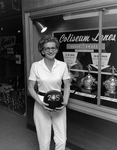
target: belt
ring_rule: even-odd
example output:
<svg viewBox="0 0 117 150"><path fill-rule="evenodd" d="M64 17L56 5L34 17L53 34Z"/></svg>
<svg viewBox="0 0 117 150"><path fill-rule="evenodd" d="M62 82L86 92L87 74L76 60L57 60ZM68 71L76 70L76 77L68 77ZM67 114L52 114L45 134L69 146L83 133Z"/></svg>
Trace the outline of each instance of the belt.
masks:
<svg viewBox="0 0 117 150"><path fill-rule="evenodd" d="M46 93L45 93L39 91L36 93L42 96L45 96ZM63 94L62 91L61 93Z"/></svg>
<svg viewBox="0 0 117 150"><path fill-rule="evenodd" d="M45 96L46 93L45 93L39 91L36 93L42 96Z"/></svg>

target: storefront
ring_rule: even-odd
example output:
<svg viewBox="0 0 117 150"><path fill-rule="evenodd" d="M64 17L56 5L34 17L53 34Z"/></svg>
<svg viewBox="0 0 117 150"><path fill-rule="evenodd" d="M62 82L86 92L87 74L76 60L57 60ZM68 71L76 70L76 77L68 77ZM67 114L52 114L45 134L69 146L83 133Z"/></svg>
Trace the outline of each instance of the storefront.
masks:
<svg viewBox="0 0 117 150"><path fill-rule="evenodd" d="M64 61L68 64L69 70L73 74L73 79L71 85L70 99L68 106L68 140L73 143L82 147L89 149L94 149L98 150L101 149L105 150L108 148L115 150L117 138L116 135L117 127L116 122L117 124L117 61L116 59L117 53L117 1L95 1L71 2L50 6L47 6L40 8L31 9L24 11L24 33L25 37L26 61L26 75L28 80L28 78L30 67L33 62L41 59L42 58L38 51L37 44L38 46L38 41L42 35L47 34L52 34L57 37L60 43L60 49L57 58ZM32 119L33 113L33 106L34 100L30 96L27 90L27 126L29 127L34 126ZM36 23L40 23L47 27L47 30L43 33L41 33ZM93 139L98 139L94 142ZM85 141L85 144L82 142Z"/></svg>
<svg viewBox="0 0 117 150"><path fill-rule="evenodd" d="M19 2L14 4L12 0L6 3L5 1L0 1L0 49L0 107L2 107L6 109L17 113L23 116L25 112L25 98L24 78L24 60L23 41L22 22L22 18L21 9L19 5L20 1Z"/></svg>

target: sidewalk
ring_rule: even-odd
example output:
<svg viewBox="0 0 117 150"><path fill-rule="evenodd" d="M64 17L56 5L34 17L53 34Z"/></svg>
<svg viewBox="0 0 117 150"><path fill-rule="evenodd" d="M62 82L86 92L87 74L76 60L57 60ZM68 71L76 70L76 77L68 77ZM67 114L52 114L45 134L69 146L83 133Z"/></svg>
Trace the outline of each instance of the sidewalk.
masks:
<svg viewBox="0 0 117 150"><path fill-rule="evenodd" d="M39 150L38 145L37 137L35 132L26 128L26 123L25 118L21 117L21 116L8 111L0 107L0 150ZM67 143L67 147L66 150L83 150L80 148L76 147L73 145L69 143ZM50 150L54 150L54 146L53 142L52 142Z"/></svg>

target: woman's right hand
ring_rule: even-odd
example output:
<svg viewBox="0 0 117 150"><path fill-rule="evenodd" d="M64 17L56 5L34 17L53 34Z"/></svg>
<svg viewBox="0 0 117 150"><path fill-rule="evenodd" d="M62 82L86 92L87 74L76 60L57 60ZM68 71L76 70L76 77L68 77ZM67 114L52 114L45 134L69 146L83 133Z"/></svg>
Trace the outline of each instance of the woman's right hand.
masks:
<svg viewBox="0 0 117 150"><path fill-rule="evenodd" d="M53 109L47 108L49 107L46 107L50 105L42 101L40 101L40 105L46 110L49 111L53 111Z"/></svg>
<svg viewBox="0 0 117 150"><path fill-rule="evenodd" d="M29 80L28 87L29 92L32 97L45 109L49 111L53 111L54 110L47 107L49 104L45 103L42 101L41 100L36 92L34 88L36 83L35 81Z"/></svg>

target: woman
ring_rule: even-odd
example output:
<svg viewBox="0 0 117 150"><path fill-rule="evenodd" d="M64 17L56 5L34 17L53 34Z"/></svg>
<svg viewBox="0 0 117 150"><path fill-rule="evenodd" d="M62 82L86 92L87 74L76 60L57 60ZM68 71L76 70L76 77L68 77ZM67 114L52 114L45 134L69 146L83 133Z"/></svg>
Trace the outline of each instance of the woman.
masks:
<svg viewBox="0 0 117 150"><path fill-rule="evenodd" d="M46 36L42 37L38 44L38 48L40 53L41 53L44 58L38 62L34 62L31 67L29 79L29 84L28 89L31 95L35 100L34 111L34 121L35 123L40 150L49 150L50 148L51 134L51 127L53 127L54 135L55 146L55 150L65 150L66 140L66 106L68 103L69 96L70 90L70 80L69 82L70 77L68 71L68 69L66 63L55 59L55 57L59 49L59 44L58 40L54 37L50 35L44 35ZM44 98L43 94L38 94L35 90L35 84L37 81L38 89L38 93L47 93L48 91L55 90L61 92L61 90L62 80L64 84L63 101L62 105L59 110L54 110L54 111L48 108L48 104L44 102Z"/></svg>

